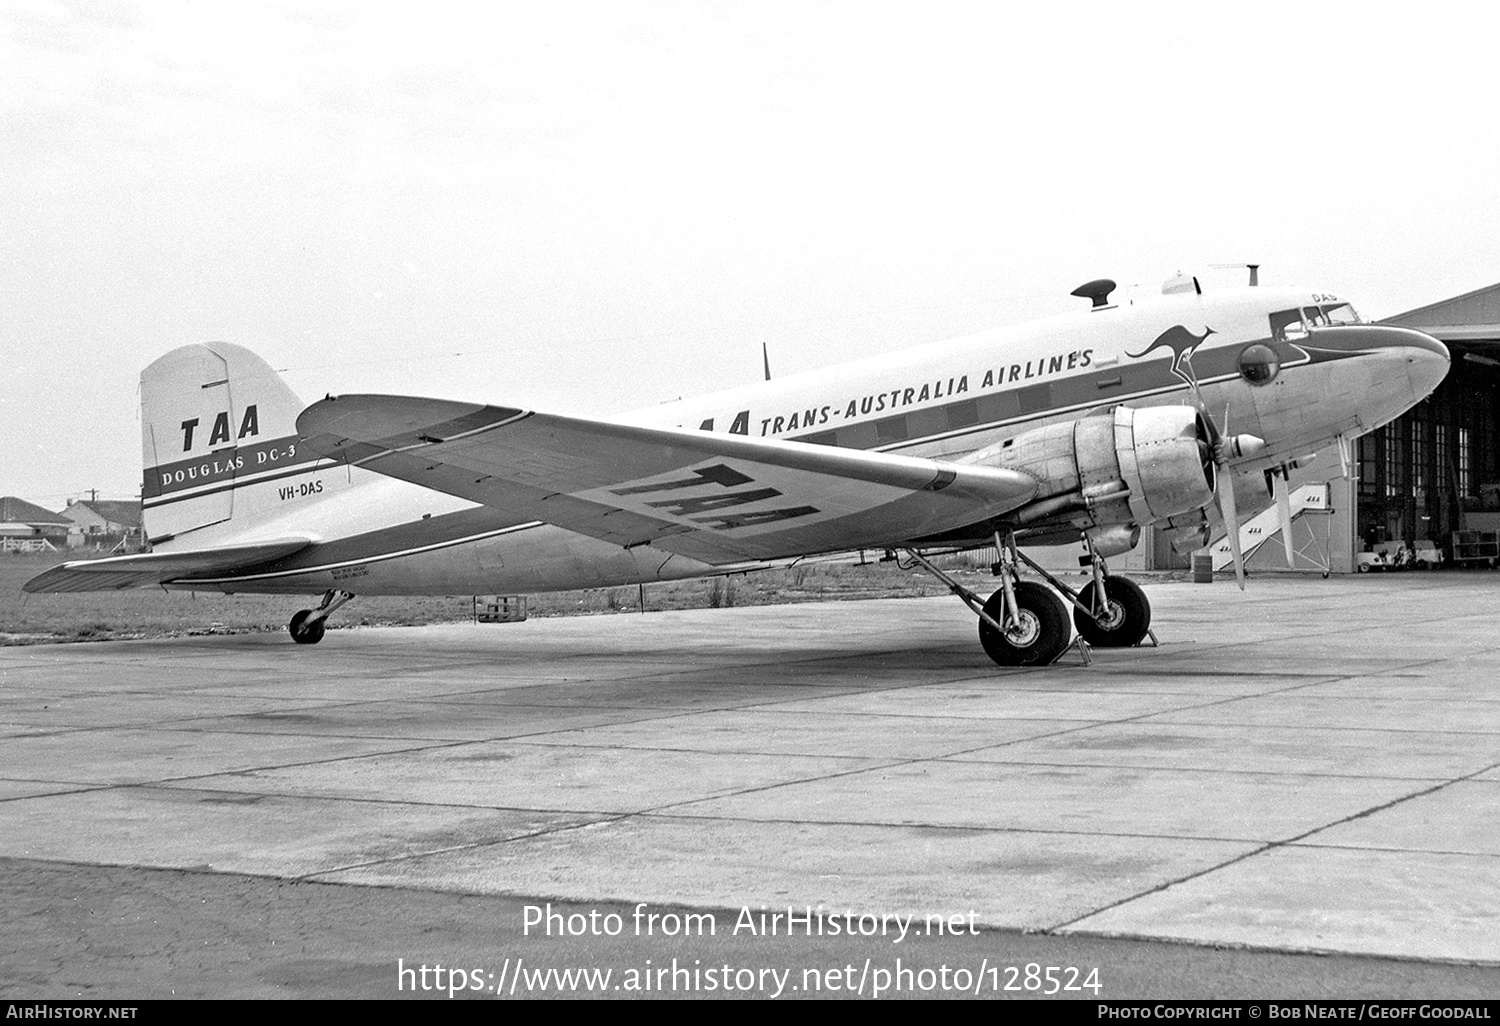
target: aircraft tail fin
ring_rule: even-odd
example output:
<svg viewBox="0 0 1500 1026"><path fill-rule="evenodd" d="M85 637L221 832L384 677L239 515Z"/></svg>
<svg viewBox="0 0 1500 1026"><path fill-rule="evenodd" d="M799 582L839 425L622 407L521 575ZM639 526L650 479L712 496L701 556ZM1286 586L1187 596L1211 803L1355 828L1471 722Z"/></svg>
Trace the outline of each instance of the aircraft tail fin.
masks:
<svg viewBox="0 0 1500 1026"><path fill-rule="evenodd" d="M249 350L229 343L213 342L179 347L156 360L142 372L143 523L148 540L155 546L217 524L224 529L201 534L187 545L220 543L233 519L235 532L269 520L278 484L284 491L290 481L320 460L316 454L300 451L295 424L304 404L267 363Z"/></svg>

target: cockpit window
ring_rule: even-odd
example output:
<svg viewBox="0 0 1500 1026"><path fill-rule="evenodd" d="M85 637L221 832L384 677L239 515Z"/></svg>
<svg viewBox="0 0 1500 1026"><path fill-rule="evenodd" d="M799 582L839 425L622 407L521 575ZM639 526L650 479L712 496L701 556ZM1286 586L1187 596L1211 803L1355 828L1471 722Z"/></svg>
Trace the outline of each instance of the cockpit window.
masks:
<svg viewBox="0 0 1500 1026"><path fill-rule="evenodd" d="M1326 305L1321 308L1327 322L1333 325L1361 324L1360 318L1351 305L1346 303Z"/></svg>
<svg viewBox="0 0 1500 1026"><path fill-rule="evenodd" d="M1302 338L1307 336L1307 328L1304 323L1302 309L1292 309L1284 311L1274 312L1269 315L1269 319L1272 338L1278 341L1285 341L1289 338Z"/></svg>
<svg viewBox="0 0 1500 1026"><path fill-rule="evenodd" d="M1284 342L1289 339L1305 338L1310 330L1331 326L1359 324L1361 319L1349 303L1331 303L1327 304L1270 313L1269 317L1272 339Z"/></svg>

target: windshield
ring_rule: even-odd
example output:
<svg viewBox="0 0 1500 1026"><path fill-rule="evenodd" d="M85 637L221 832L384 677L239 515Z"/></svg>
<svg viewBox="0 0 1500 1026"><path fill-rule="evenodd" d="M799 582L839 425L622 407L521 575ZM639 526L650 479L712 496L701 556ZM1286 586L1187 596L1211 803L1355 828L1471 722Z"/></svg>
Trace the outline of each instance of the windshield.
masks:
<svg viewBox="0 0 1500 1026"><path fill-rule="evenodd" d="M1362 321L1349 303L1331 303L1323 305L1312 305L1302 308L1280 311L1269 314L1272 339L1284 341L1290 338L1305 337L1310 330L1331 326L1358 324Z"/></svg>

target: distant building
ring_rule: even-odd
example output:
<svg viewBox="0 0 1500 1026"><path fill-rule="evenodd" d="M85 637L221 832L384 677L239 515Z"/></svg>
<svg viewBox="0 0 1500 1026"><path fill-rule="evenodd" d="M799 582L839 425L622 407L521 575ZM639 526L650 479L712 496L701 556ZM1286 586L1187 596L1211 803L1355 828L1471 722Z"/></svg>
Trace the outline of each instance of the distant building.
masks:
<svg viewBox="0 0 1500 1026"><path fill-rule="evenodd" d="M15 497L0 497L0 551L47 551L66 544L73 523L66 517Z"/></svg>
<svg viewBox="0 0 1500 1026"><path fill-rule="evenodd" d="M120 548L135 550L142 548L141 503L135 500L96 500L71 501L61 515L71 522L68 543L71 547Z"/></svg>

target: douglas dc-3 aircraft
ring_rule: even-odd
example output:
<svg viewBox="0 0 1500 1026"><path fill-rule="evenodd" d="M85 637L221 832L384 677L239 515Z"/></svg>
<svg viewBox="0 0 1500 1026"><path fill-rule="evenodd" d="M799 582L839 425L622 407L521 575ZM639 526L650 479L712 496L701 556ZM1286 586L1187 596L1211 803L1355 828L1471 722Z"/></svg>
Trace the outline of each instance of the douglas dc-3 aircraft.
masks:
<svg viewBox="0 0 1500 1026"><path fill-rule="evenodd" d="M1347 464L1347 439L1386 423L1429 395L1450 362L1443 344L1417 331L1367 324L1337 295L1289 288L1251 287L1204 292L1192 278L1167 283L1162 294L1113 302L1114 282L1093 280L1073 292L1092 305L1073 313L658 406L614 419L581 418L471 402L379 395L334 395L305 407L269 366L249 351L223 342L182 346L142 372L144 516L152 553L61 564L26 583L30 593L137 587L323 595L321 606L295 614L288 629L299 644L320 641L330 612L359 594L528 593L724 574L806 555L867 549L902 550L946 582L978 614L981 646L1000 665L1051 664L1071 643L1068 604L1080 634L1095 646L1134 646L1149 630L1150 606L1138 585L1108 571L1105 560L1135 547L1143 524L1169 531L1182 550L1206 545L1212 528L1284 500L1290 470L1321 448L1337 445ZM930 564L935 552L996 544L1000 587L985 601ZM1081 540L1092 579L1077 592L1044 571L1017 546ZM1236 530L1228 531L1239 578L1244 583ZM1025 563L1051 585L1020 578Z"/></svg>

